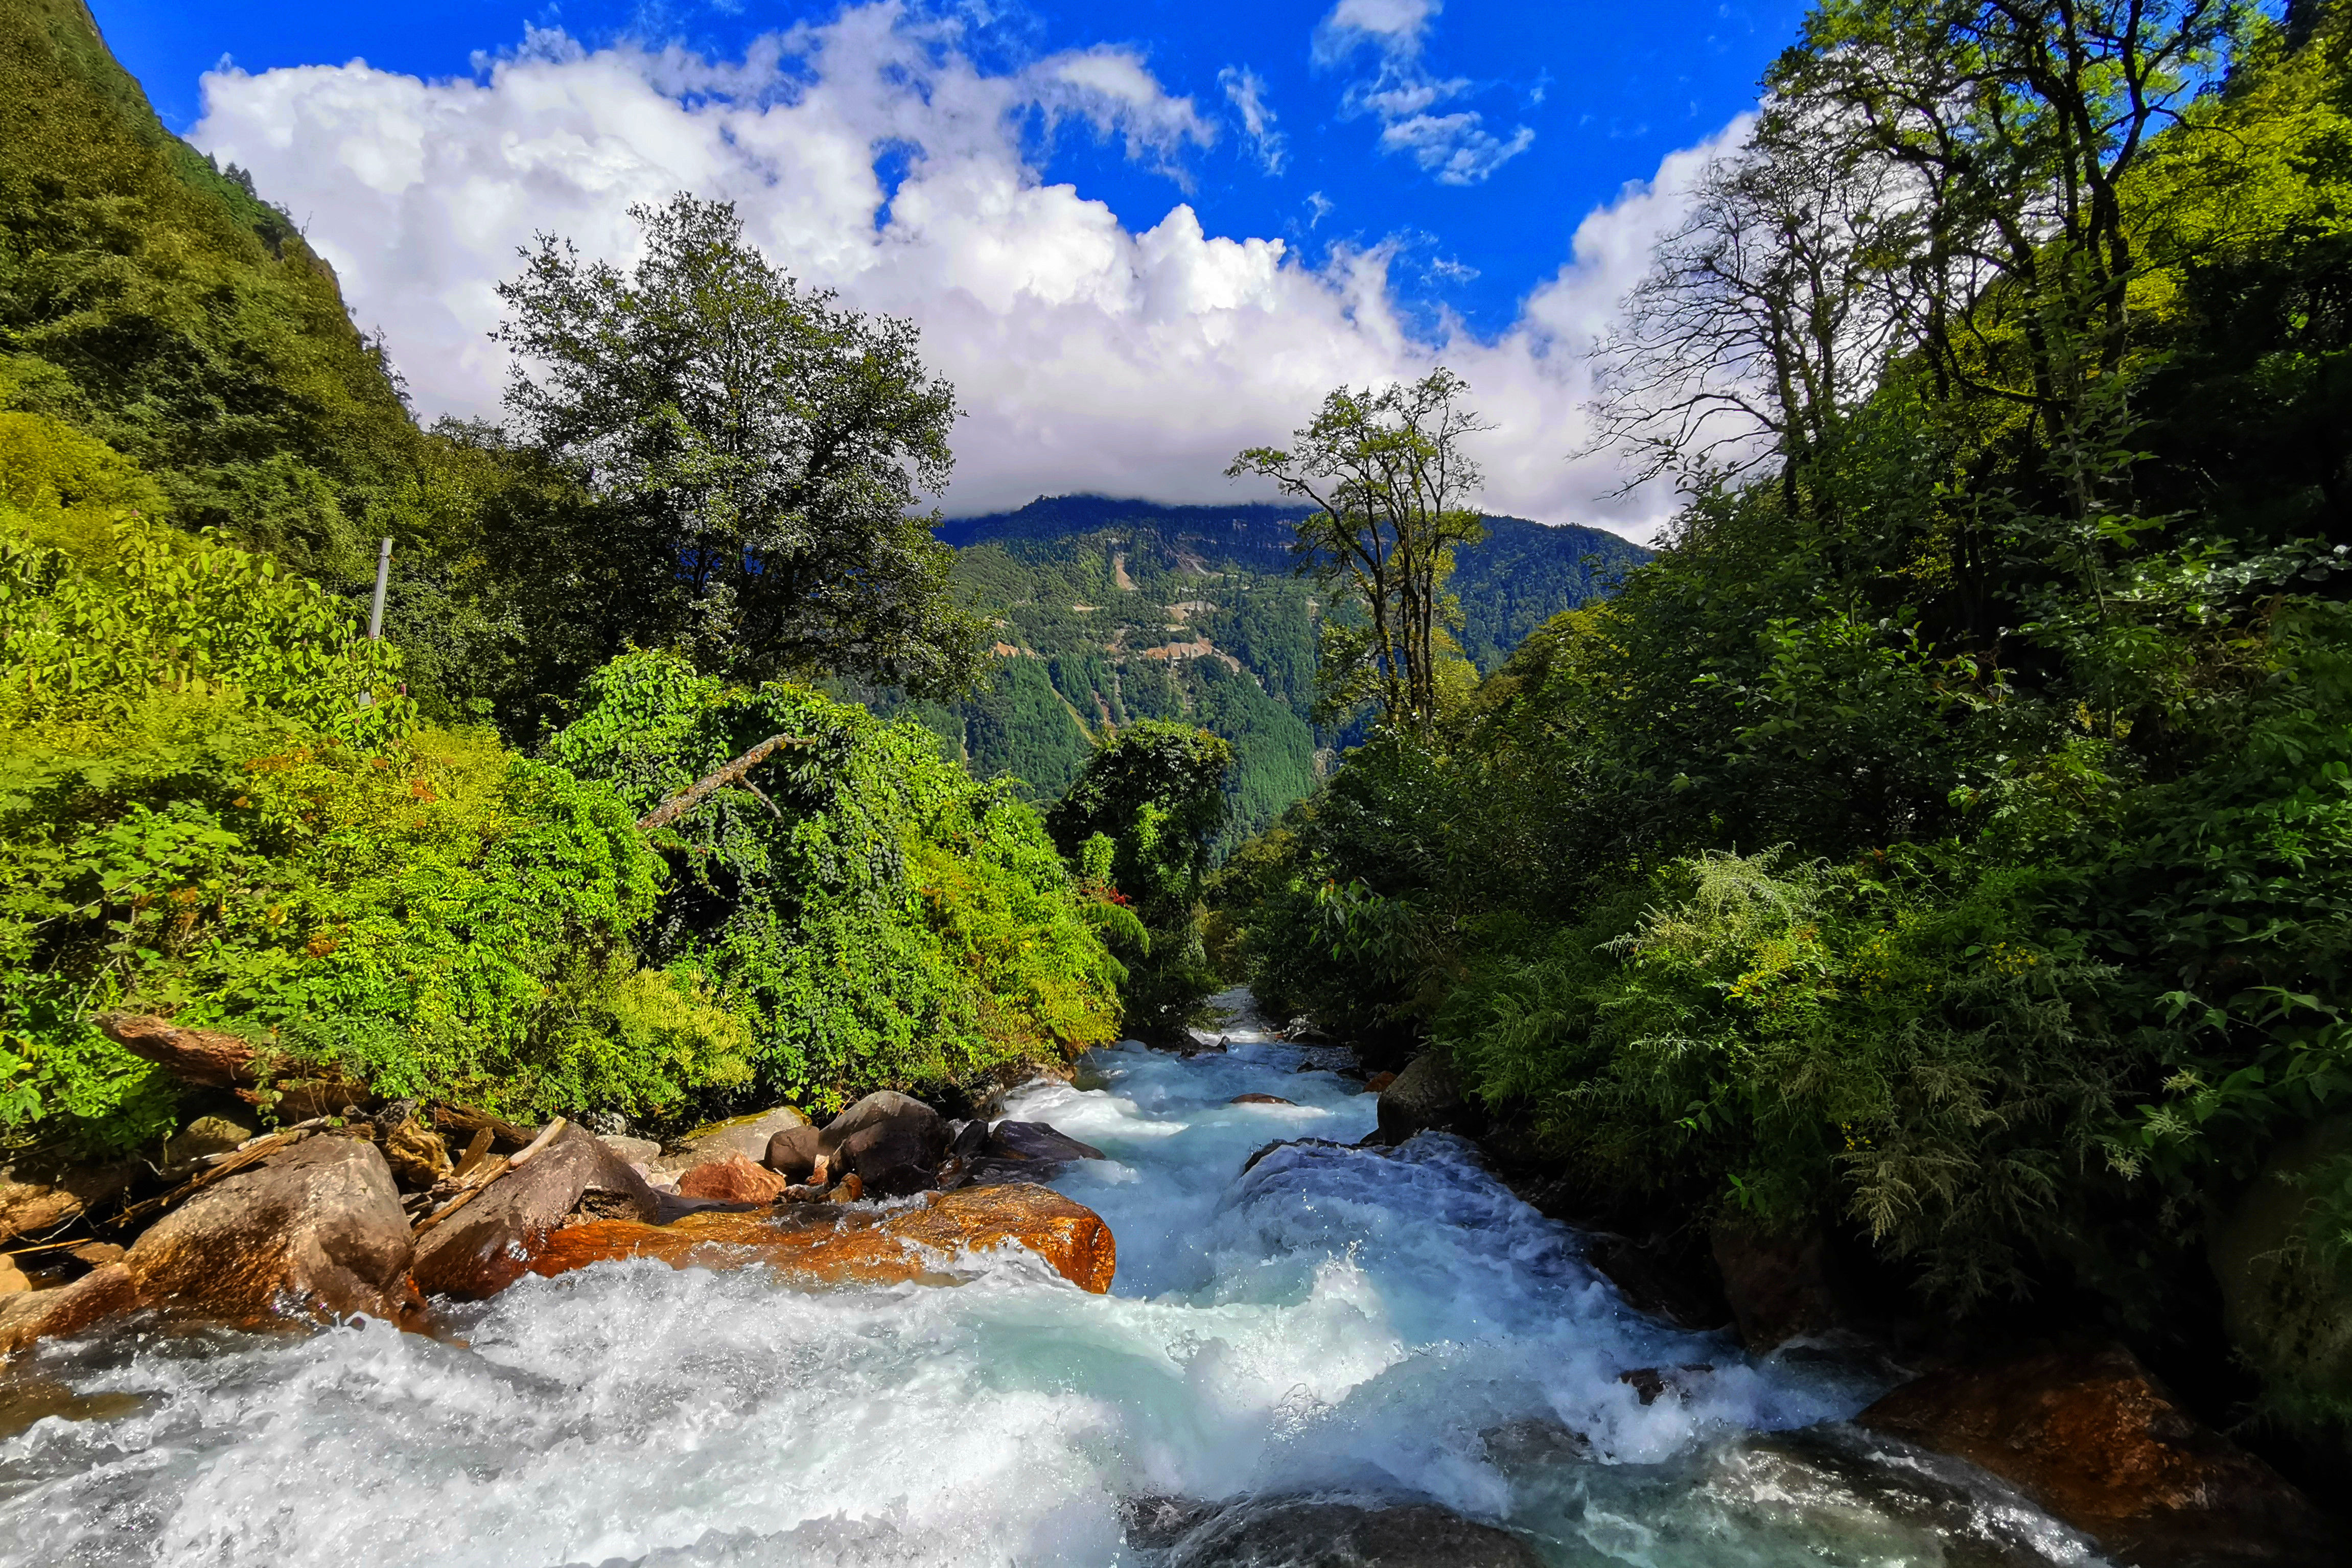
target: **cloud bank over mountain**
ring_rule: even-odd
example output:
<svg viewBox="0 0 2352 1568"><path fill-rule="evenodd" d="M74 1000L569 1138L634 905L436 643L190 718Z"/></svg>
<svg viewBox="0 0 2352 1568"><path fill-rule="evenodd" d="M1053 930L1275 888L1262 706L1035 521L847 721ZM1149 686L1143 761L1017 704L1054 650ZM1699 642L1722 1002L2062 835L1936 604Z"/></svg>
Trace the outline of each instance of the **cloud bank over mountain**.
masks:
<svg viewBox="0 0 2352 1568"><path fill-rule="evenodd" d="M381 329L423 414L497 415L506 371L494 288L536 231L570 236L585 254L627 259L636 237L625 208L685 190L736 201L753 240L807 283L835 288L850 306L916 319L928 360L956 382L964 407L950 511L976 512L1080 489L1206 502L1248 494L1221 476L1234 450L1281 437L1333 386L1412 376L1441 361L1463 373L1496 430L1482 440L1489 509L1647 534L1671 504L1663 494L1611 499L1618 477L1608 460L1571 455L1584 444L1585 348L1612 316L1706 160L1745 131L1738 121L1581 220L1562 267L1528 295L1513 327L1486 340L1401 298L1389 275L1402 242L1335 246L1311 267L1282 239L1211 235L1181 200L1145 229L1039 172L1040 138L1095 135L1184 186L1186 153L1230 134L1266 143L1268 120L1249 121L1247 91L1219 106L1169 93L1137 51L1108 46L1063 52L996 74L975 66L957 28L884 3L761 39L738 61L627 45L588 50L560 31L540 31L466 78L430 81L352 64L208 74L195 144L247 168L334 264L359 322Z"/></svg>

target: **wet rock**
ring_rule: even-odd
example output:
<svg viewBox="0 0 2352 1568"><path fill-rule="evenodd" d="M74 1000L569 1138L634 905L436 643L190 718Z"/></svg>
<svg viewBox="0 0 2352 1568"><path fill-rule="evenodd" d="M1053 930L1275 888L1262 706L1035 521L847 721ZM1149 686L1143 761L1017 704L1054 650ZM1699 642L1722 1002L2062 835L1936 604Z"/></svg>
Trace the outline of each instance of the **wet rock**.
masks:
<svg viewBox="0 0 2352 1568"><path fill-rule="evenodd" d="M991 1129L985 1152L991 1157L1060 1161L1108 1158L1100 1149L1068 1136L1045 1122L1001 1121Z"/></svg>
<svg viewBox="0 0 2352 1568"><path fill-rule="evenodd" d="M124 1162L28 1169L0 1170L0 1243L20 1236L40 1236L127 1193L138 1168L134 1162Z"/></svg>
<svg viewBox="0 0 2352 1568"><path fill-rule="evenodd" d="M984 1152L990 1136L990 1125L984 1119L976 1117L969 1121L950 1122L948 1158L969 1160L981 1157Z"/></svg>
<svg viewBox="0 0 2352 1568"><path fill-rule="evenodd" d="M1127 1544L1148 1552L1170 1548L1191 1531L1220 1511L1223 1505L1179 1497L1142 1496L1122 1499L1118 1506Z"/></svg>
<svg viewBox="0 0 2352 1568"><path fill-rule="evenodd" d="M1591 1459L1591 1447L1588 1437L1559 1422L1547 1417L1520 1417L1481 1433L1482 1448L1489 1462L1510 1471L1550 1468Z"/></svg>
<svg viewBox="0 0 2352 1568"><path fill-rule="evenodd" d="M1824 1240L1819 1229L1769 1230L1727 1221L1717 1226L1711 1236L1712 1251L1743 1343L1753 1352L1765 1353L1791 1339L1823 1334L1837 1327L1838 1314L1826 1273Z"/></svg>
<svg viewBox="0 0 2352 1568"><path fill-rule="evenodd" d="M526 1163L499 1176L461 1208L420 1238L413 1271L417 1284L425 1293L483 1300L520 1279L548 1237L591 1191L606 1194L625 1206L638 1221L651 1222L664 1211L663 1200L636 1171L592 1133L569 1124Z"/></svg>
<svg viewBox="0 0 2352 1568"><path fill-rule="evenodd" d="M111 1318L132 1312L145 1304L138 1279L126 1265L118 1263L99 1269L61 1288L0 1297L0 1362L15 1356L39 1340L81 1333Z"/></svg>
<svg viewBox="0 0 2352 1568"><path fill-rule="evenodd" d="M757 1205L772 1203L782 1196L790 1183L779 1173L738 1155L725 1160L703 1164L688 1172L677 1183L680 1197L707 1198L723 1203Z"/></svg>
<svg viewBox="0 0 2352 1568"><path fill-rule="evenodd" d="M422 1303L407 1276L413 1253L409 1224L385 1162L374 1145L356 1137L312 1136L198 1191L141 1235L123 1260L148 1302L226 1322L255 1324L291 1312L320 1317L361 1314L413 1322Z"/></svg>
<svg viewBox="0 0 2352 1568"><path fill-rule="evenodd" d="M46 1378L21 1376L9 1379L0 1389L0 1442L17 1436L43 1419L57 1418L72 1421L113 1419L146 1408L149 1401L140 1395L120 1392L107 1392L91 1395L78 1394L67 1385Z"/></svg>
<svg viewBox="0 0 2352 1568"><path fill-rule="evenodd" d="M1287 1147L1307 1147L1339 1149L1349 1149L1360 1146L1342 1144L1321 1138L1306 1137L1302 1138L1277 1140L1258 1148L1247 1158L1239 1174L1245 1175L1269 1155L1280 1149Z"/></svg>
<svg viewBox="0 0 2352 1568"><path fill-rule="evenodd" d="M167 1168L191 1166L208 1156L231 1153L257 1134L254 1129L224 1116L209 1115L197 1118L164 1143L163 1164Z"/></svg>
<svg viewBox="0 0 2352 1568"><path fill-rule="evenodd" d="M1630 1370L1619 1374L1617 1381L1634 1388L1640 1404L1646 1406L1669 1395L1679 1400L1686 1394L1694 1378L1704 1376L1715 1371L1712 1364L1694 1363L1669 1369L1648 1367Z"/></svg>
<svg viewBox="0 0 2352 1568"><path fill-rule="evenodd" d="M822 1152L822 1133L813 1126L803 1125L782 1130L772 1135L761 1163L793 1184L804 1183L812 1177L818 1155Z"/></svg>
<svg viewBox="0 0 2352 1568"><path fill-rule="evenodd" d="M2260 1460L2189 1416L2125 1349L2110 1347L2050 1352L1931 1374L1887 1395L1855 1418L1862 1427L1966 1459L2015 1486L2053 1515L2097 1540L2106 1555L2138 1568L2217 1568L2222 1564L2322 1565L2352 1561L2352 1538Z"/></svg>
<svg viewBox="0 0 2352 1568"><path fill-rule="evenodd" d="M1393 1071L1381 1071L1370 1075L1364 1082L1368 1092L1378 1093L1383 1092L1395 1082L1399 1075Z"/></svg>
<svg viewBox="0 0 2352 1568"><path fill-rule="evenodd" d="M1654 1245L1643 1244L1621 1236L1604 1235L1594 1238L1587 1251L1587 1260L1616 1286L1629 1306L1641 1312L1662 1317L1686 1330L1712 1330L1732 1320L1731 1310L1703 1262L1694 1267Z"/></svg>
<svg viewBox="0 0 2352 1568"><path fill-rule="evenodd" d="M1526 1542L1499 1528L1477 1523L1442 1507L1425 1503L1381 1503L1292 1499L1246 1502L1227 1508L1187 1531L1169 1550L1168 1568L1539 1568L1541 1560Z"/></svg>
<svg viewBox="0 0 2352 1568"><path fill-rule="evenodd" d="M1471 1110L1462 1094L1444 1051L1432 1048L1417 1057L1379 1093L1379 1131L1389 1143L1399 1143L1424 1130L1467 1132Z"/></svg>
<svg viewBox="0 0 2352 1568"><path fill-rule="evenodd" d="M118 1244L98 1241L89 1241L76 1246L67 1250L67 1256L82 1264L94 1268L122 1261L127 1253L127 1249Z"/></svg>
<svg viewBox="0 0 2352 1568"><path fill-rule="evenodd" d="M532 1251L528 1268L552 1276L599 1261L651 1257L677 1267L726 1268L762 1263L797 1280L824 1284L874 1283L945 1278L934 1272L939 1258L1018 1244L1034 1252L1072 1282L1096 1294L1107 1291L1116 1270L1116 1245L1108 1228L1091 1210L1050 1189L1026 1184L971 1187L929 1197L925 1204L891 1213L804 1203L778 1211L695 1214L663 1227L627 1221L593 1222L547 1235Z"/></svg>
<svg viewBox="0 0 2352 1568"><path fill-rule="evenodd" d="M835 1180L845 1173L857 1174L866 1193L876 1196L903 1196L934 1187L950 1143L947 1124L932 1107L904 1094L884 1090L862 1098L823 1128L813 1180Z"/></svg>
<svg viewBox="0 0 2352 1568"><path fill-rule="evenodd" d="M1295 1105L1295 1102L1277 1096L1264 1093L1251 1092L1235 1096L1227 1103L1235 1104L1254 1104Z"/></svg>

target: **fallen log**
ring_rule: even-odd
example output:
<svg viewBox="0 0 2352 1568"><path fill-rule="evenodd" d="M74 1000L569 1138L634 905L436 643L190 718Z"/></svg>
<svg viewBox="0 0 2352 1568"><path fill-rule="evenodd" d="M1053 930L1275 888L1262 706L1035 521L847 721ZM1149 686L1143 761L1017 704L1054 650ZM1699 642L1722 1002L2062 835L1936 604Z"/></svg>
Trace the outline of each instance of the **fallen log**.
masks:
<svg viewBox="0 0 2352 1568"><path fill-rule="evenodd" d="M238 1037L214 1031L182 1029L157 1016L110 1012L94 1020L102 1033L135 1056L161 1066L191 1086L213 1088L253 1088L259 1081L254 1066L257 1048Z"/></svg>
<svg viewBox="0 0 2352 1568"><path fill-rule="evenodd" d="M664 801L637 822L639 831L649 834L669 824L720 789L746 783L749 772L782 748L816 745L818 737L779 735L761 742Z"/></svg>

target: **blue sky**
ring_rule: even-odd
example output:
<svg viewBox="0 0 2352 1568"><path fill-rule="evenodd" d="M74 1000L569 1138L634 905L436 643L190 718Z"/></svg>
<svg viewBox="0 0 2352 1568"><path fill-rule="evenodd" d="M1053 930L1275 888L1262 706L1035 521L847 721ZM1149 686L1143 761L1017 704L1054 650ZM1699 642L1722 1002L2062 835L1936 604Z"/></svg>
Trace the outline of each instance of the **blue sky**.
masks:
<svg viewBox="0 0 2352 1568"><path fill-rule="evenodd" d="M1195 499L1221 493L1219 443L1310 406L1316 378L1360 380L1434 361L1488 364L1506 423L1489 464L1500 501L1545 518L1646 527L1661 503L1609 501L1600 468L1560 481L1575 440L1570 358L1673 206L1676 153L1708 142L1753 103L1756 78L1798 27L1800 5L1658 0L1641 6L1412 0L924 7L743 4L349 6L264 0L215 6L96 0L107 38L176 131L254 171L338 266L362 325L383 327L428 412L493 413L499 364L474 343L501 259L535 225L580 235L590 247L625 252L628 230L603 214L666 183L721 187L777 259L859 303L916 317L975 407L953 510L1058 488L1113 488ZM1089 396L1086 367L1118 362ZM926 271L903 259L926 246L939 257ZM1048 256L1020 277L991 269ZM1238 358L1255 334L1270 359ZM1123 272L1134 298L1105 293Z"/></svg>

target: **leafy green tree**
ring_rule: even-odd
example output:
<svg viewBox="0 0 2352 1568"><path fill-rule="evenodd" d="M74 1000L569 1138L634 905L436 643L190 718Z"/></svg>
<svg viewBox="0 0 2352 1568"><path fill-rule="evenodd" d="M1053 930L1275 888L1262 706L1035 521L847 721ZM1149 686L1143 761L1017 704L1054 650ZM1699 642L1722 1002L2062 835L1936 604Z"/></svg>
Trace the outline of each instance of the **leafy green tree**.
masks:
<svg viewBox="0 0 2352 1568"><path fill-rule="evenodd" d="M1466 439L1486 427L1463 402L1468 388L1442 366L1416 382L1360 392L1342 387L1328 394L1314 420L1296 433L1294 448L1253 447L1237 455L1226 474L1266 478L1319 508L1297 527L1297 555L1328 585L1343 587L1361 621L1326 620L1320 682L1328 711L1341 715L1371 701L1389 724L1426 735L1439 716L1441 660L1449 654L1460 609L1444 589L1457 547L1484 538L1483 520L1465 504L1477 493L1483 476L1464 447Z"/></svg>
<svg viewBox="0 0 2352 1568"><path fill-rule="evenodd" d="M1129 1030L1147 1040L1181 1040L1183 1028L1218 982L1202 944L1198 915L1209 857L1226 812L1222 787L1234 755L1231 743L1202 729L1171 721L1148 721L1104 737L1072 789L1048 814L1048 828L1066 860L1084 868L1091 852L1109 880L1108 894L1132 910L1149 934L1149 949L1128 962L1129 982L1123 993Z"/></svg>
<svg viewBox="0 0 2352 1568"><path fill-rule="evenodd" d="M518 354L507 397L522 435L595 498L572 520L566 549L539 561L558 591L579 580L604 614L596 627L609 651L629 643L679 648L704 669L737 679L821 672L856 673L920 692L960 690L975 675L979 626L950 601L948 551L911 511L921 495L945 486L954 391L920 364L912 324L842 310L829 293L806 291L745 241L733 207L681 194L664 206L631 209L646 234L643 256L630 271L583 261L568 244L542 235L522 274L500 287L510 314L497 336ZM618 598L597 591L603 580L626 581Z"/></svg>

